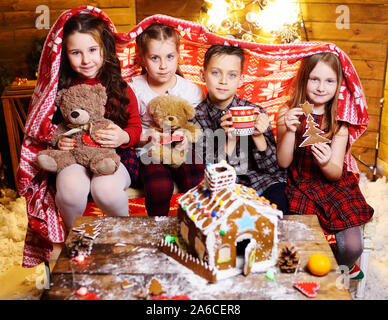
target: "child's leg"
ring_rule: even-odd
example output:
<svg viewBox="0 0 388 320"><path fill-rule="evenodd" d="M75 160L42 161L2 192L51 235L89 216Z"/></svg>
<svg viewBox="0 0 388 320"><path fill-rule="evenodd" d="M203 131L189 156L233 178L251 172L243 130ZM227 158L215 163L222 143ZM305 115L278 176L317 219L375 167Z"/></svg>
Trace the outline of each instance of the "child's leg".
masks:
<svg viewBox="0 0 388 320"><path fill-rule="evenodd" d="M170 206L170 202L173 192L174 185L170 168L161 164L151 164L145 165L141 164L140 169L140 174L142 181L144 185L145 197L145 204L147 212L149 216L167 216L169 211Z"/></svg>
<svg viewBox="0 0 388 320"><path fill-rule="evenodd" d="M286 183L275 183L268 187L262 194L262 195L272 203L274 203L278 206L276 207L284 213L282 214L288 214L288 200L285 194L285 189L287 185Z"/></svg>
<svg viewBox="0 0 388 320"><path fill-rule="evenodd" d="M175 180L179 187L181 192L186 192L197 185L203 180L204 176L205 164L185 164L185 163L176 169L174 176Z"/></svg>
<svg viewBox="0 0 388 320"><path fill-rule="evenodd" d="M98 207L105 213L112 216L128 216L128 197L125 191L130 185L131 180L127 170L121 162L119 167L115 173L110 175L93 176L91 183L91 194Z"/></svg>
<svg viewBox="0 0 388 320"><path fill-rule="evenodd" d="M85 210L90 189L90 176L86 168L77 164L73 164L73 165L66 167L57 174L56 183L56 192L55 201L68 232L70 230L76 217L81 216Z"/></svg>
<svg viewBox="0 0 388 320"><path fill-rule="evenodd" d="M363 241L362 236L361 227L360 226L349 228L336 233L335 235L338 249L335 255L338 265L345 265L349 267L353 266L353 265L362 253L363 249Z"/></svg>

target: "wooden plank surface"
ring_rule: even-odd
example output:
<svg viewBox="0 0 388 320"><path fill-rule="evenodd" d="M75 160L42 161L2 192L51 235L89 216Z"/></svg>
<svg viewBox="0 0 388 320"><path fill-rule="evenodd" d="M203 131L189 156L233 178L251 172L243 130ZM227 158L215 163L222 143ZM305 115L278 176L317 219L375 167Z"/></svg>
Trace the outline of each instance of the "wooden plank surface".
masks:
<svg viewBox="0 0 388 320"><path fill-rule="evenodd" d="M153 218L143 217L124 218L108 217L80 217L75 220L75 227L83 223L102 221L102 227L100 235L95 239L92 252L83 265L69 259L64 249L51 273L51 288L44 293L43 299L79 299L75 292L80 286L86 286L90 292L94 292L101 298L110 300L123 299L138 299L138 292L147 289L152 279L158 280L168 296L181 295L186 295L194 299L309 299L293 288L293 281L317 281L321 287L316 299L352 299L347 289L338 288L336 284L341 274L336 273L337 264L329 246L321 230L316 216L286 216L279 222L279 250L287 245L294 245L298 250L301 259L297 274L287 274L281 273L277 269L276 282L266 279L263 273L251 274L247 277L240 275L210 284L205 280L163 253L157 247L157 243L167 234L176 234L178 230L177 217L157 217ZM312 253L322 253L328 256L332 264L331 272L326 276L320 277L314 276L305 271L308 258ZM71 231L66 243L69 243L74 235L74 231ZM123 281L131 283L130 287L123 289Z"/></svg>

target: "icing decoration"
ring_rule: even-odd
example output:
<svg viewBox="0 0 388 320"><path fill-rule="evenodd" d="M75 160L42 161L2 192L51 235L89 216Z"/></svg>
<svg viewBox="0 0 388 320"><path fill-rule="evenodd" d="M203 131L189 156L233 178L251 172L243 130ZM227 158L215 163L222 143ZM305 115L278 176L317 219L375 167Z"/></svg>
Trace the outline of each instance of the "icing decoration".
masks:
<svg viewBox="0 0 388 320"><path fill-rule="evenodd" d="M312 298L316 296L320 287L320 284L316 282L295 282L293 285L293 286L305 295L310 298Z"/></svg>
<svg viewBox="0 0 388 320"><path fill-rule="evenodd" d="M247 230L255 230L256 228L255 226L256 218L251 216L247 211L245 211L242 218L237 220L236 222L238 226L239 230L238 230L240 233Z"/></svg>

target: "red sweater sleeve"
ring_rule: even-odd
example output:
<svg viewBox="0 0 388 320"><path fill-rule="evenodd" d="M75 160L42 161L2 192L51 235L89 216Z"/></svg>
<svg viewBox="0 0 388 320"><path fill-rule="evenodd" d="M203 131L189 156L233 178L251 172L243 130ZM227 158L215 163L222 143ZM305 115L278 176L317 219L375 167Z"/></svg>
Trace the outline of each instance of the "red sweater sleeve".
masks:
<svg viewBox="0 0 388 320"><path fill-rule="evenodd" d="M127 107L127 110L129 114L129 117L127 125L123 130L127 132L129 136L130 140L128 144L124 144L119 147L125 148L136 145L139 141L142 130L141 124L141 120L138 109L138 104L137 99L135 95L130 86L127 86L127 95L130 101Z"/></svg>

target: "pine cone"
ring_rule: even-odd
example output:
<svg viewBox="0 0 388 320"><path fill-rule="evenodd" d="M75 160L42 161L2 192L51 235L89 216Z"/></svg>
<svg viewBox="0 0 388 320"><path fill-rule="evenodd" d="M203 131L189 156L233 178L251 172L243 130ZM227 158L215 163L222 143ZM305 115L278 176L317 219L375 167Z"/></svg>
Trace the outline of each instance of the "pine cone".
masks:
<svg viewBox="0 0 388 320"><path fill-rule="evenodd" d="M278 263L278 265L281 271L287 273L291 273L295 272L296 269L299 261L299 256L298 258L297 252L294 247L290 248L287 247L283 248L279 256Z"/></svg>

